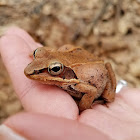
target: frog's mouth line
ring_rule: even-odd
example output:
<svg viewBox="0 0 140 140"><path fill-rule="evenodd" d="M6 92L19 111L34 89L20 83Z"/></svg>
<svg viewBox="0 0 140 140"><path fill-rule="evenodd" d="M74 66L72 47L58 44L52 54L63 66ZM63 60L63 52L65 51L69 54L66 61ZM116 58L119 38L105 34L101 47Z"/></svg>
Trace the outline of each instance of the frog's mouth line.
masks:
<svg viewBox="0 0 140 140"><path fill-rule="evenodd" d="M43 68L45 69L37 70L33 70L35 71L31 74L26 74L27 77L31 79L39 81L46 84L53 84L62 85L62 83L65 84L73 84L71 83L75 84L79 83L79 81L74 72L74 71L68 68L65 68L65 69L62 74L61 74L57 76L53 76L47 72L47 68Z"/></svg>
<svg viewBox="0 0 140 140"><path fill-rule="evenodd" d="M28 78L35 80L36 80L43 83L53 85L51 84L58 85L62 85L62 84L64 85L67 84L65 85L70 84L78 84L79 82L79 80L77 79L63 79L59 77L52 77L54 78L45 76L43 74L41 75L32 75Z"/></svg>

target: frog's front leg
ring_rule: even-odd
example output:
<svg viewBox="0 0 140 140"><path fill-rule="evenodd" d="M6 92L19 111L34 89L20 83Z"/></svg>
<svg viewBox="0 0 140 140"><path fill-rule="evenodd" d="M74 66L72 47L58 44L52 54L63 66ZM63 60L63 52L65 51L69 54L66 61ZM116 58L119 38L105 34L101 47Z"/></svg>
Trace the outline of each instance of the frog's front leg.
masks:
<svg viewBox="0 0 140 140"><path fill-rule="evenodd" d="M82 111L86 109L92 108L91 107L91 106L94 100L97 96L97 91L96 87L90 85L86 85L82 83L78 83L80 84L72 85L71 86L74 90L79 91L83 93L84 93L84 94L79 103L79 110Z"/></svg>

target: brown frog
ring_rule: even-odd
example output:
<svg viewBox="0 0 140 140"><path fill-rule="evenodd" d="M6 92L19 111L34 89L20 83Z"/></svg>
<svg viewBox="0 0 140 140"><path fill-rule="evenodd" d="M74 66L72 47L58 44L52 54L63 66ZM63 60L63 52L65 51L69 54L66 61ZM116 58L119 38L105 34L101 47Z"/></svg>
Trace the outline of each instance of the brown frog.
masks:
<svg viewBox="0 0 140 140"><path fill-rule="evenodd" d="M51 85L55 85L63 89L69 93L76 101L78 105L80 111L91 108L92 104L99 101L112 102L113 102L115 97L116 81L115 75L110 64L111 63L104 63L104 61L96 57L85 50L79 47L74 47L71 45L64 45L56 51L47 49L47 47L42 47L35 50L33 54L34 58L34 60L25 68L24 72L27 77L31 79L36 80L43 83Z"/></svg>

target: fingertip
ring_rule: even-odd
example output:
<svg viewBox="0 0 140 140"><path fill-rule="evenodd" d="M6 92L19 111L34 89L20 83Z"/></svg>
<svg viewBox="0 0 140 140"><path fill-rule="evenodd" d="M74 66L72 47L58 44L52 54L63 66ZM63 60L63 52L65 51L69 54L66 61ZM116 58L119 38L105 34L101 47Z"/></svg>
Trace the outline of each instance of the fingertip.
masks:
<svg viewBox="0 0 140 140"><path fill-rule="evenodd" d="M24 30L16 26L11 26L13 27L9 27L5 32L4 35L14 35L19 37L23 39L29 46L32 50L36 49L37 47L36 43L30 35Z"/></svg>
<svg viewBox="0 0 140 140"><path fill-rule="evenodd" d="M1 37L0 40L0 49L3 59L5 58L5 60L11 60L11 59L19 54L26 54L26 57L31 51L31 50L26 42L21 38L17 36L13 35L5 35Z"/></svg>
<svg viewBox="0 0 140 140"><path fill-rule="evenodd" d="M25 31L19 27L17 26L11 26L9 27L8 27L4 34L6 35L7 34L15 34L16 32L25 33Z"/></svg>

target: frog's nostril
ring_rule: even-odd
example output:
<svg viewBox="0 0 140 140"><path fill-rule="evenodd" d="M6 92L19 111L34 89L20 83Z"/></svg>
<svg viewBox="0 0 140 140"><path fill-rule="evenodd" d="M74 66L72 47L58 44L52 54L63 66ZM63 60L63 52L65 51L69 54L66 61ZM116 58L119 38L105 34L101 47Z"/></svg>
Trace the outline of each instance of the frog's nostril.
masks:
<svg viewBox="0 0 140 140"><path fill-rule="evenodd" d="M35 74L39 74L41 72L38 70L34 70L33 74L31 75Z"/></svg>

